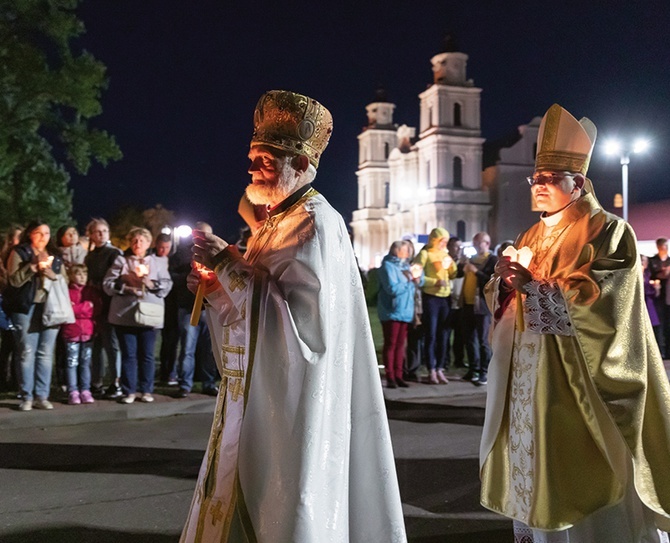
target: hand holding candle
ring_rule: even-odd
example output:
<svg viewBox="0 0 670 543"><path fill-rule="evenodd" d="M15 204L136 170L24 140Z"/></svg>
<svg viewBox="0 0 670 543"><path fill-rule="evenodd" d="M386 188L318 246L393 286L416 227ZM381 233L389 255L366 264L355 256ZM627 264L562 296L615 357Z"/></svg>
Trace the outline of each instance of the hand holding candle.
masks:
<svg viewBox="0 0 670 543"><path fill-rule="evenodd" d="M38 264L40 270L44 270L52 267L52 265L54 258L54 257L50 255L44 259L39 261Z"/></svg>
<svg viewBox="0 0 670 543"><path fill-rule="evenodd" d="M191 314L190 321L190 326L197 326L199 323L204 298L206 278L213 272L198 262L193 261L193 269L200 274L200 280L197 288L196 295Z"/></svg>
<svg viewBox="0 0 670 543"><path fill-rule="evenodd" d="M527 269L534 255L529 247L523 247L517 251L512 245L503 251L502 256L505 257L500 260L496 266L496 271L507 285L514 288L516 292L517 313L516 316L517 328L522 332L525 328L523 317L522 299L521 297L523 286L533 278Z"/></svg>

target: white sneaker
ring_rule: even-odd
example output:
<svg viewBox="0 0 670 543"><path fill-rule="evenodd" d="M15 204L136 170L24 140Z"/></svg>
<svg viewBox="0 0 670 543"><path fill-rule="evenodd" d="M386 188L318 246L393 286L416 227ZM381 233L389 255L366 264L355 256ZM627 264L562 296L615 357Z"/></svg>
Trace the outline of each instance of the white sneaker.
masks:
<svg viewBox="0 0 670 543"><path fill-rule="evenodd" d="M33 409L33 404L32 400L25 400L20 403L20 404L18 408L20 411L29 411Z"/></svg>
<svg viewBox="0 0 670 543"><path fill-rule="evenodd" d="M53 409L53 404L49 401L46 399L40 399L38 398L34 403L34 407L38 409L51 410Z"/></svg>
<svg viewBox="0 0 670 543"><path fill-rule="evenodd" d="M144 393L143 395L142 393L141 400L142 402L149 403L154 402L154 397L149 393Z"/></svg>
<svg viewBox="0 0 670 543"><path fill-rule="evenodd" d="M129 395L122 397L119 401L120 403L127 404L131 404L135 401L136 395L134 394L129 394Z"/></svg>

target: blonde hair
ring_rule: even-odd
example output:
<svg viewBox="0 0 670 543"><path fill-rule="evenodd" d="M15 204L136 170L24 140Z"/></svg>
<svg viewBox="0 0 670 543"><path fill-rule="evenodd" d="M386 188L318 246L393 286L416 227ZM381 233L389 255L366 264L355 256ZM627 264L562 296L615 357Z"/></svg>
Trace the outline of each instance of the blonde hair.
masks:
<svg viewBox="0 0 670 543"><path fill-rule="evenodd" d="M136 236L141 236L148 240L150 245L153 239L151 233L148 229L141 227L134 227L130 229L127 235L128 242L131 242Z"/></svg>

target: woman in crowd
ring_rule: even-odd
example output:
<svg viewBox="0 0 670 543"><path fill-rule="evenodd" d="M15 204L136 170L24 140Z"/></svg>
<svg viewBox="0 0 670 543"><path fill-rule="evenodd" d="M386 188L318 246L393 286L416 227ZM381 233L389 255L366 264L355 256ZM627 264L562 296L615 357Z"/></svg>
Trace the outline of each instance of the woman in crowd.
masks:
<svg viewBox="0 0 670 543"><path fill-rule="evenodd" d="M9 284L5 292L4 304L16 329L15 334L20 361L20 384L22 399L19 409L25 412L33 408L52 409L53 405L48 400L49 395L55 342L59 330L58 326L47 327L43 323L44 303L47 299L50 282L56 282L57 274L65 272L62 261L56 248L50 242L50 227L42 221L33 221L26 228L19 243L10 254L7 267Z"/></svg>
<svg viewBox="0 0 670 543"><path fill-rule="evenodd" d="M384 257L378 276L380 285L377 308L384 335L383 358L386 372L387 388L408 387L403 378L403 366L405 355L405 348L409 323L414 319L414 302L415 284L420 281L420 277L413 278L406 260L409 256L409 248L403 241L397 241L392 244L388 254Z"/></svg>
<svg viewBox="0 0 670 543"><path fill-rule="evenodd" d="M85 263L88 273L88 285L99 291L102 299L102 307L96 323L96 332L93 342L91 377L91 390L93 394L103 394L103 380L105 373L105 358L107 361L111 382L106 392L105 396L111 399L119 399L122 395L120 383L121 365L120 346L114 327L108 320L109 310L111 299L103 290L103 281L107 273L118 257L122 254L121 250L111 244L109 225L105 219L97 217L91 220L87 226L86 232L90 240L89 250L85 258Z"/></svg>
<svg viewBox="0 0 670 543"><path fill-rule="evenodd" d="M446 247L450 235L446 229L438 227L431 230L428 243L421 250L413 262L421 265L425 275L422 290L423 321L425 336L424 360L429 371L429 382L435 384L440 383L447 384L448 380L444 372L446 364L448 343L447 322L451 305L451 290L450 279L454 279L457 274L457 265L447 252Z"/></svg>
<svg viewBox="0 0 670 543"><path fill-rule="evenodd" d="M69 225L64 225L59 228L57 232L56 241L66 268L69 269L72 264L83 264L87 253L86 249L79 244L79 237L76 227Z"/></svg>
<svg viewBox="0 0 670 543"><path fill-rule="evenodd" d="M127 404L133 403L139 391L141 401L152 402L155 370L154 348L156 337L156 330L163 328L164 299L172 287L172 281L168 271L168 259L147 254L153 240L151 234L146 228L132 228L128 235L130 247L124 255L117 257L114 263L109 269L103 281L103 289L111 298L108 320L114 326L120 343L122 359L121 370L121 384L124 395L120 401Z"/></svg>
<svg viewBox="0 0 670 543"><path fill-rule="evenodd" d="M6 316L6 326L0 327L1 340L0 345L0 390L18 390L18 357L15 353L15 343L11 326L11 322ZM23 228L16 225L11 225L8 230L4 238L0 252L0 305L2 302L2 297L8 284L7 267L9 256L13 248L18 245Z"/></svg>

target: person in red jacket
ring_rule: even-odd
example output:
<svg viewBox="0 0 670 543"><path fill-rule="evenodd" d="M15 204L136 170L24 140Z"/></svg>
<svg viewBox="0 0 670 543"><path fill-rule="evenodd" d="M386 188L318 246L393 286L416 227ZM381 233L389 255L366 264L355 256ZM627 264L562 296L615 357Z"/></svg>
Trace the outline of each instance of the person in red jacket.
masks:
<svg viewBox="0 0 670 543"><path fill-rule="evenodd" d="M69 289L70 298L76 321L72 324L65 324L62 328L63 338L66 344L67 362L67 372L68 404L74 405L95 403L90 391L91 383L91 369L92 341L95 330L95 319L101 310L102 300L98 291L92 287L86 285L88 277L87 268L82 264L73 264L68 271L70 280Z"/></svg>

